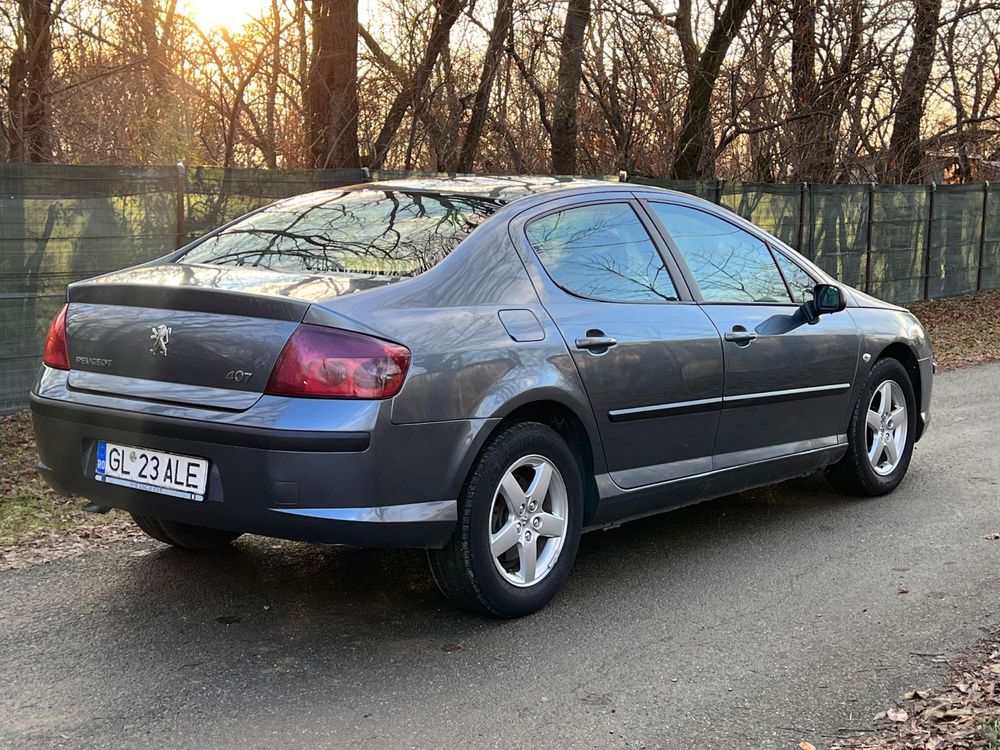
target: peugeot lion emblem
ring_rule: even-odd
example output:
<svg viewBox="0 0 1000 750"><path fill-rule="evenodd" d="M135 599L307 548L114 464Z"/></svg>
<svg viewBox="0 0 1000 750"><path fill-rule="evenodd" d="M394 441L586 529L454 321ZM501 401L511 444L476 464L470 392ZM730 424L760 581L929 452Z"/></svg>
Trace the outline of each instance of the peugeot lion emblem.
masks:
<svg viewBox="0 0 1000 750"><path fill-rule="evenodd" d="M167 355L167 346L168 346L172 329L166 325L152 326L151 331L150 339L153 343L150 352L155 356L161 353L165 358Z"/></svg>

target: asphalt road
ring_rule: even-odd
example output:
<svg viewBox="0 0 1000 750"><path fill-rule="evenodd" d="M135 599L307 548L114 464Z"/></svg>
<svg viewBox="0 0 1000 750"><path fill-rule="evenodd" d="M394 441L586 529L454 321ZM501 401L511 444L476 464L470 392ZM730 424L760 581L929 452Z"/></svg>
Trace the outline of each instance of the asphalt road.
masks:
<svg viewBox="0 0 1000 750"><path fill-rule="evenodd" d="M838 730L869 727L873 715L907 690L936 684L945 667L931 655L955 656L1000 622L1000 542L983 539L999 529L1000 364L940 376L935 383L933 426L918 448L907 480L894 495L868 502L841 498L816 477L721 500L585 537L570 584L547 610L518 622L496 622L467 615L444 602L430 582L422 554L327 549L255 538L239 541L231 551L205 556L177 552L152 542L98 551L80 558L0 574L0 746L235 748L556 747L793 748L805 738L822 747Z"/></svg>

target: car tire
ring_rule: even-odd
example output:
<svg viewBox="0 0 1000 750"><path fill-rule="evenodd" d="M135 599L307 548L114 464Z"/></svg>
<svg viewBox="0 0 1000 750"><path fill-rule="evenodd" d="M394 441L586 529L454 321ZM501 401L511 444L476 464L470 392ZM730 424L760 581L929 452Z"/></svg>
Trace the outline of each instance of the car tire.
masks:
<svg viewBox="0 0 1000 750"><path fill-rule="evenodd" d="M911 460L917 424L914 389L908 372L898 360L887 358L877 361L864 383L853 411L848 429L848 448L846 454L836 463L826 469L826 478L835 489L852 495L873 497L886 494L894 490L904 478ZM905 407L901 422L899 407Z"/></svg>
<svg viewBox="0 0 1000 750"><path fill-rule="evenodd" d="M483 614L504 618L520 617L536 611L549 602L567 579L578 551L584 505L582 477L578 460L565 440L554 429L540 423L522 422L505 427L492 436L475 461L458 502L458 521L455 532L445 548L427 551L432 574L442 593L454 602Z"/></svg>
<svg viewBox="0 0 1000 750"><path fill-rule="evenodd" d="M239 537L242 533L207 528L131 513L131 517L141 530L149 536L164 543L181 548L191 550L205 550L219 547L230 543Z"/></svg>

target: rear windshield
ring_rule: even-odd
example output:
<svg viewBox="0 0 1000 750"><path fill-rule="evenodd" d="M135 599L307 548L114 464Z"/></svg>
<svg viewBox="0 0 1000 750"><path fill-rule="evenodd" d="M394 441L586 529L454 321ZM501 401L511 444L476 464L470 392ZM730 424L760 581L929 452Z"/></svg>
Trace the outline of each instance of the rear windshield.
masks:
<svg viewBox="0 0 1000 750"><path fill-rule="evenodd" d="M415 276L434 266L446 256L483 220L499 208L499 202L476 198L367 190L356 190L300 196L276 204L245 218L197 245L180 258L179 262L253 267L288 272L305 272L344 275L354 278L390 281L395 278Z"/></svg>

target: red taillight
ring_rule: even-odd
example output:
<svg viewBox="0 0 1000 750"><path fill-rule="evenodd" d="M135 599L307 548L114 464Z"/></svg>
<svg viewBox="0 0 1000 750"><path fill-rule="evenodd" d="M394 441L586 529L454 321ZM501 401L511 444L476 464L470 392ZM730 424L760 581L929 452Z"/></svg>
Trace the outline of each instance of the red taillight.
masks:
<svg viewBox="0 0 1000 750"><path fill-rule="evenodd" d="M68 305L64 304L52 321L47 333L43 358L44 364L52 368L70 370L66 336L66 326L65 319Z"/></svg>
<svg viewBox="0 0 1000 750"><path fill-rule="evenodd" d="M295 331L284 347L273 369L266 390L268 394L294 396L340 398L379 399L389 398L397 394L402 386L409 366L411 355L407 348L366 335L303 323Z"/></svg>

